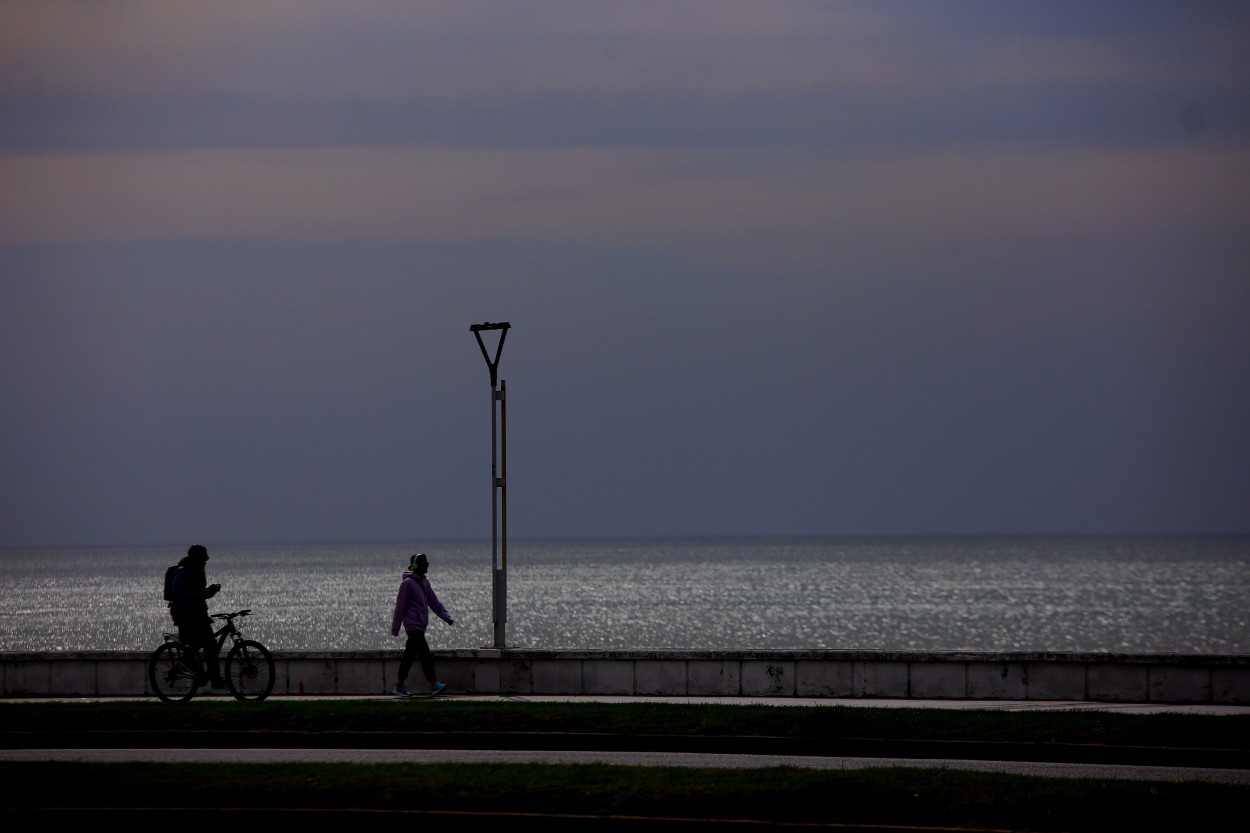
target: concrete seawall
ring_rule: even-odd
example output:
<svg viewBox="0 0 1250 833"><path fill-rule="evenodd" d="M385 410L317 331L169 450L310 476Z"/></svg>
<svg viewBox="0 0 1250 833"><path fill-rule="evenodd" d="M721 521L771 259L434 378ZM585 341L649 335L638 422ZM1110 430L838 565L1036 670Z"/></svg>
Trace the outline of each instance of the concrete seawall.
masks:
<svg viewBox="0 0 1250 833"><path fill-rule="evenodd" d="M578 651L487 649L435 651L440 678L452 692L483 694L835 697L1014 700L1077 700L1144 703L1200 703L1250 706L1250 655L1063 653L820 651ZM5 653L1 653L3 698L152 696L146 673L148 652ZM323 652L274 652L276 667L275 695L364 695L388 693L398 667L399 651ZM415 666L408 682L420 685L420 666ZM202 690L202 694L230 695Z"/></svg>

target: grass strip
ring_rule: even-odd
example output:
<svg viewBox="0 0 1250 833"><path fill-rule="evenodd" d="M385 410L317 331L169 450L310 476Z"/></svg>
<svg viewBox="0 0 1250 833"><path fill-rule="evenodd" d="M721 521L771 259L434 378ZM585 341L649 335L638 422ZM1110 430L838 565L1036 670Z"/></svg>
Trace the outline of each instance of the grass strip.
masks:
<svg viewBox="0 0 1250 833"><path fill-rule="evenodd" d="M835 706L775 706L654 703L535 703L459 701L454 698L416 702L395 700L274 700L253 703L213 698L170 705L159 701L0 702L0 732L144 731L445 732L585 733L684 736L726 736L830 739L855 738L1097 744L1123 746L1250 750L1250 715L1217 715L1182 713L1131 714L1093 710L1053 712Z"/></svg>
<svg viewBox="0 0 1250 833"><path fill-rule="evenodd" d="M1198 807L1205 818L1235 818L1250 797L1250 787L1192 782L1163 782L1041 778L956 771L885 768L850 771L817 771L782 767L759 770L622 767L606 765L374 764L106 764L36 762L0 765L6 811L28 814L60 808L125 808L357 810L402 812L521 813L766 822L915 825L1033 831L1179 830L1191 827Z"/></svg>

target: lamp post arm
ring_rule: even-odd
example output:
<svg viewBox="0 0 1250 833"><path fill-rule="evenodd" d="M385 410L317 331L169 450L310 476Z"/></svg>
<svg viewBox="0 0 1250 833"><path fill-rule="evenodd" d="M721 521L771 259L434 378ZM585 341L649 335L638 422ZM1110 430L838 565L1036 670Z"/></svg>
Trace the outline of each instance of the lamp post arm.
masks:
<svg viewBox="0 0 1250 833"><path fill-rule="evenodd" d="M496 387L499 361L507 332L510 327L509 322L486 323L471 325L470 329L474 334L480 349L489 369L492 388ZM500 337L496 347L495 356L492 360L482 339L481 332L484 330L501 330Z"/></svg>

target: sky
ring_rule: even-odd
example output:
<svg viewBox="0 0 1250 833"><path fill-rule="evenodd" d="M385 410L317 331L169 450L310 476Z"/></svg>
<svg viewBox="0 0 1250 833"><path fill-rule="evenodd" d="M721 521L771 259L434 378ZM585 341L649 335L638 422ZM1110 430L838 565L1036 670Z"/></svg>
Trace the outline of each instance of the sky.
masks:
<svg viewBox="0 0 1250 833"><path fill-rule="evenodd" d="M415 1L233 0L4 0L0 23L0 547L447 540L456 538L553 537L1250 534L1250 5L1243 2L912 0ZM499 356L500 406L471 324L509 323Z"/></svg>

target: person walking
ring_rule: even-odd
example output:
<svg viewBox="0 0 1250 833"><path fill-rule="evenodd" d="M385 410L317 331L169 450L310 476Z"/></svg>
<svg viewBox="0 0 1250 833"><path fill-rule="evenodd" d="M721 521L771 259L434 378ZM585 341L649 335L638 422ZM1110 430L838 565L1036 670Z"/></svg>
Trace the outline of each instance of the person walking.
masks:
<svg viewBox="0 0 1250 833"><path fill-rule="evenodd" d="M422 671L430 687L429 696L440 694L447 687L437 680L434 658L425 635L430 609L449 626L454 626L454 619L437 597L426 575L429 567L429 561L426 553L417 553L411 557L408 568L403 573L394 609L391 630L393 637L398 637L401 627L406 633L407 639L392 693L406 699L414 696L405 684L414 660L419 660Z"/></svg>
<svg viewBox="0 0 1250 833"><path fill-rule="evenodd" d="M214 637L212 621L208 614L206 600L216 595L222 587L219 583L207 584L205 566L209 557L206 547L192 544L184 558L179 561L179 568L172 579L170 612L179 632L179 641L195 650L201 657L204 668L197 676L197 686L208 682L214 690L226 688L226 683L220 674L217 643Z"/></svg>

